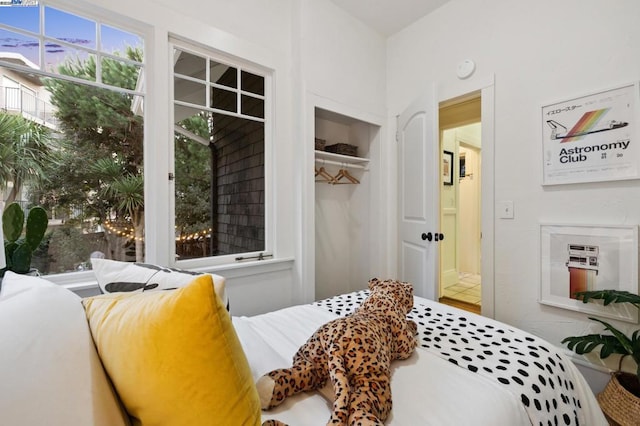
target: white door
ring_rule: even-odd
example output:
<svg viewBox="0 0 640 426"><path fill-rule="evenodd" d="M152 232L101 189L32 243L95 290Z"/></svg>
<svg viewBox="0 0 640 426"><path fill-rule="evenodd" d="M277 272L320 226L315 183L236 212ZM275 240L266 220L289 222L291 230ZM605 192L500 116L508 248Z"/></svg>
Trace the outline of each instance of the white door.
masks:
<svg viewBox="0 0 640 426"><path fill-rule="evenodd" d="M459 266L458 270L462 273L469 273L480 276L481 270L481 178L480 172L481 152L478 148L470 146L460 146L460 156L464 155L466 167L466 178L459 180L459 230L457 234L459 247Z"/></svg>
<svg viewBox="0 0 640 426"><path fill-rule="evenodd" d="M398 126L399 212L399 270L400 278L413 284L415 294L435 301L438 294L439 259L438 252L438 242L442 236L439 230L439 206L440 160L437 119L438 109L434 91L424 94L410 105L399 117Z"/></svg>

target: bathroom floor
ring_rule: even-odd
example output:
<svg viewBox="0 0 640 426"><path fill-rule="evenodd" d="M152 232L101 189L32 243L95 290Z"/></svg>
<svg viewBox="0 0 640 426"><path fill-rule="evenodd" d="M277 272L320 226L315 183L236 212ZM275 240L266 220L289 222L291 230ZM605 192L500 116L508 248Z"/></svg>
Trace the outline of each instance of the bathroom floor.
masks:
<svg viewBox="0 0 640 426"><path fill-rule="evenodd" d="M465 308L464 304L469 304L470 310L479 312L481 304L481 276L476 274L466 273L459 273L459 277L458 282L445 288L443 293L441 296L441 302L445 303L449 300L464 302L462 306L455 305L455 306Z"/></svg>

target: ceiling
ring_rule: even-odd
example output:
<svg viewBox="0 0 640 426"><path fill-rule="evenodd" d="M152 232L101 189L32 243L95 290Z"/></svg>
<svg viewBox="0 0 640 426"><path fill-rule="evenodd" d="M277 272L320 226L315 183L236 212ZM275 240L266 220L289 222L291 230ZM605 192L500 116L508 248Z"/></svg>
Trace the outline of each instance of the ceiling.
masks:
<svg viewBox="0 0 640 426"><path fill-rule="evenodd" d="M451 0L332 0L335 4L377 31L385 36L389 36L393 34L443 5Z"/></svg>

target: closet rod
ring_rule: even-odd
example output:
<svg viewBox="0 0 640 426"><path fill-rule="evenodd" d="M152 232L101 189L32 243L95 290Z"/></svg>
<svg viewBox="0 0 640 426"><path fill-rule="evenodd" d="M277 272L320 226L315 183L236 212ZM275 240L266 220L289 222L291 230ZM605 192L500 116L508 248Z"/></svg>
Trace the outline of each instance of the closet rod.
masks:
<svg viewBox="0 0 640 426"><path fill-rule="evenodd" d="M319 163L325 165L332 165L339 166L345 168L351 168L355 169L368 170L367 166L366 166L359 164L348 163L322 159L320 158L316 158L314 162Z"/></svg>

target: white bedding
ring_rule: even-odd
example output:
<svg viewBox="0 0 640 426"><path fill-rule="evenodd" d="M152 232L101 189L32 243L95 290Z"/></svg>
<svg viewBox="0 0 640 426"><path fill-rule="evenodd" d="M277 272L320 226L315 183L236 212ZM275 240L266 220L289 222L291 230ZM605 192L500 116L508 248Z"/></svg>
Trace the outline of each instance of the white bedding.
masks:
<svg viewBox="0 0 640 426"><path fill-rule="evenodd" d="M524 407L521 394L514 391L513 386L506 386L492 378L469 370L448 360L437 350L426 345L417 349L410 359L403 361L395 361L392 365L392 381L393 409L386 425L515 425L539 424L541 420L533 417ZM297 350L319 326L337 317L329 308L343 315L352 310L341 296L326 303L296 306L254 317L234 317L233 322L250 364L254 380L271 370L290 366L292 358ZM319 392L310 392L289 398L280 406L263 414L263 420L277 419L292 426L323 425L329 420L331 405ZM607 424L587 383L572 363L567 360L565 374L572 379L574 393L579 398L582 409L579 415L582 421L576 422L572 418L569 424L600 425ZM498 328L513 330L500 323L421 298L415 297L415 305L443 318L456 316L471 320L482 328L490 325ZM433 337L435 333L424 329L429 324L424 317L416 318L422 338L426 335ZM357 292L346 296L348 300L361 300L367 293ZM415 310L412 314L422 316L421 310ZM558 424L565 424L561 415Z"/></svg>

